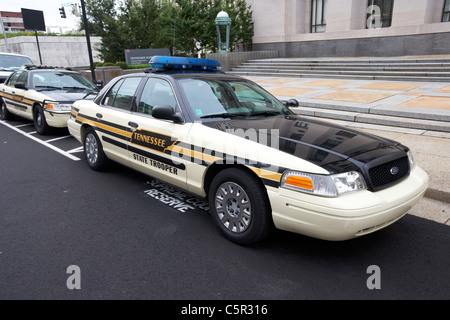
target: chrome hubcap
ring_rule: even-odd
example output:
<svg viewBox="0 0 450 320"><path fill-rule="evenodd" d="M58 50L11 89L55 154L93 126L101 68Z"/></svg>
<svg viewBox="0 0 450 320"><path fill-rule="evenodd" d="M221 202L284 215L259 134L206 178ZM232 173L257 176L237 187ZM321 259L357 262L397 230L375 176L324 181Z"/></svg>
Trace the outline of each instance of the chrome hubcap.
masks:
<svg viewBox="0 0 450 320"><path fill-rule="evenodd" d="M38 127L39 126L41 126L42 122L42 117L40 113L38 113L36 119Z"/></svg>
<svg viewBox="0 0 450 320"><path fill-rule="evenodd" d="M86 137L85 142L85 149L87 160L92 164L96 163L96 162L98 158L98 146L97 141L93 134L89 133Z"/></svg>
<svg viewBox="0 0 450 320"><path fill-rule="evenodd" d="M247 193L237 184L233 182L224 182L218 189L215 196L215 203L216 211L222 224L230 231L236 233L242 233L249 227L251 220L251 204Z"/></svg>

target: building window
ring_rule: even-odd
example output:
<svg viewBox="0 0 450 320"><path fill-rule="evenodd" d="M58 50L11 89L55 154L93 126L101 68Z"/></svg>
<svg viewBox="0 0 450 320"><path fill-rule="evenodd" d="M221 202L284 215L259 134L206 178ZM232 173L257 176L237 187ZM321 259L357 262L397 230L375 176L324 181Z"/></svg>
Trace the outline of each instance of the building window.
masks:
<svg viewBox="0 0 450 320"><path fill-rule="evenodd" d="M450 20L450 0L446 0L444 6L442 21L443 22L449 22Z"/></svg>
<svg viewBox="0 0 450 320"><path fill-rule="evenodd" d="M368 0L367 17L367 29L374 28L378 28L389 27L391 26L393 11L394 0Z"/></svg>
<svg viewBox="0 0 450 320"><path fill-rule="evenodd" d="M326 14L327 0L312 0L312 8L311 12L312 16L311 31L312 33L325 32L326 30Z"/></svg>

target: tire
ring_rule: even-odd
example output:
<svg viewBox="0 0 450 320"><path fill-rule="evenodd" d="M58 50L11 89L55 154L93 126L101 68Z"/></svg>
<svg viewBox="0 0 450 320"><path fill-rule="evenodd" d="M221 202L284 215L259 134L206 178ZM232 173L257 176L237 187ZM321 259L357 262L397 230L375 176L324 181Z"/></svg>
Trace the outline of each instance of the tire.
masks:
<svg viewBox="0 0 450 320"><path fill-rule="evenodd" d="M83 141L83 146L85 158L90 168L96 171L103 171L107 169L109 164L109 160L103 151L102 145L98 136L92 128L87 128L85 134Z"/></svg>
<svg viewBox="0 0 450 320"><path fill-rule="evenodd" d="M6 105L2 99L0 99L0 120L12 120L13 118L13 114L10 113L7 108Z"/></svg>
<svg viewBox="0 0 450 320"><path fill-rule="evenodd" d="M50 128L47 123L45 117L43 109L39 106L35 106L33 112L33 116L34 126L38 134L43 135L48 134L50 130Z"/></svg>
<svg viewBox="0 0 450 320"><path fill-rule="evenodd" d="M245 170L236 168L228 168L218 173L213 180L210 187L208 195L210 208L212 219L223 235L228 239L238 244L247 245L255 243L261 240L269 235L273 228L273 223L271 215L271 209L265 188L255 176Z"/></svg>

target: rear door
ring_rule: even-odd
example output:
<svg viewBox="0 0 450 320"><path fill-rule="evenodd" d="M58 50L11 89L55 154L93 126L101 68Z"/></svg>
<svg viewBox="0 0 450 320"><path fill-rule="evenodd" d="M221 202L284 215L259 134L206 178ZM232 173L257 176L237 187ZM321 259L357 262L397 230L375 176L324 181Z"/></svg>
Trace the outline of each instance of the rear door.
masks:
<svg viewBox="0 0 450 320"><path fill-rule="evenodd" d="M23 83L26 87L28 84L28 71L18 71L11 76L5 84L3 90L2 95L7 106L9 110L13 113L31 120L32 118L32 111L33 101L26 99L25 96L28 90L24 89L20 89L15 87L16 83Z"/></svg>
<svg viewBox="0 0 450 320"><path fill-rule="evenodd" d="M110 158L124 164L128 164L129 157L127 151L127 146L134 128L130 126L131 114L131 109L135 102L136 95L143 77L141 76L121 78L114 84L106 94L101 102L101 108L97 108L94 114L88 115L87 121L91 122L101 140L105 154Z"/></svg>
<svg viewBox="0 0 450 320"><path fill-rule="evenodd" d="M132 113L131 122L134 128L128 149L131 163L134 168L140 171L183 188L186 188L186 157L182 157L180 151L187 139L188 133L191 127L191 123L174 123L173 121L157 119L151 116L152 108L156 106L167 105L171 106L175 112L180 112L179 103L170 82L163 78L150 77L146 82L139 97L136 112Z"/></svg>

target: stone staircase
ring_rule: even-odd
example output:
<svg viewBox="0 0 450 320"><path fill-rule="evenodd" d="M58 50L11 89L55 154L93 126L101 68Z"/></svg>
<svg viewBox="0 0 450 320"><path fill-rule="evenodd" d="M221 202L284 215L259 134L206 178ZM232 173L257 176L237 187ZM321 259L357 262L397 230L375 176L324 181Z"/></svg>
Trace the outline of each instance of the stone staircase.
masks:
<svg viewBox="0 0 450 320"><path fill-rule="evenodd" d="M431 57L424 58L410 57L401 57L397 58L286 58L270 59L248 60L225 73L243 76L291 77L304 78L318 78L341 79L364 80L403 81L424 81L428 82L433 81L450 82L450 57L437 58Z"/></svg>

